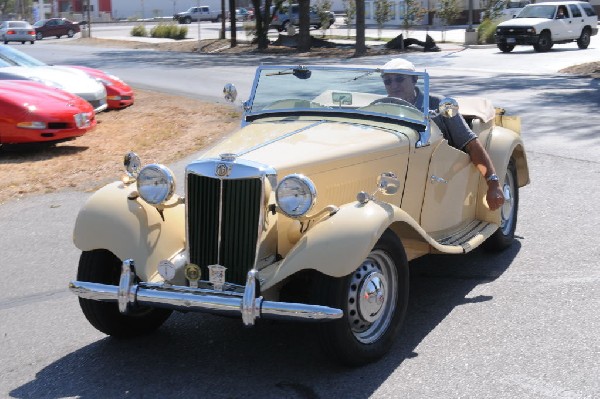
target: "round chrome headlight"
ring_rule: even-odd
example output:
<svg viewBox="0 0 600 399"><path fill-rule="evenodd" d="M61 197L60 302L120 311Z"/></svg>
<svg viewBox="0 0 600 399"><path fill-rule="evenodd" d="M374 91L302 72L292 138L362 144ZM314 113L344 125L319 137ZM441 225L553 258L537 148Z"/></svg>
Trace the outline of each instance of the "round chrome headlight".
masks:
<svg viewBox="0 0 600 399"><path fill-rule="evenodd" d="M312 181L304 175L298 174L293 174L285 177L281 181L277 186L275 194L278 207L285 214L290 217L301 217L310 211L316 202L317 194L316 189Z"/></svg>
<svg viewBox="0 0 600 399"><path fill-rule="evenodd" d="M169 169L162 165L158 164L151 164L142 168L139 173L137 180L137 187L139 194L143 200L153 205L157 205L165 202L169 200L173 194L175 189L175 181L173 173Z"/></svg>

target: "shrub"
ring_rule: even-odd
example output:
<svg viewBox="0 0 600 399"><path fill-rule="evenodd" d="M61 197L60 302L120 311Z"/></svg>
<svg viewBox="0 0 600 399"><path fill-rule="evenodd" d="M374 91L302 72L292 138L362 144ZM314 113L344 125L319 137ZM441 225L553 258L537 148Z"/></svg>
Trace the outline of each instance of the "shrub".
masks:
<svg viewBox="0 0 600 399"><path fill-rule="evenodd" d="M144 25L137 25L132 28L131 33L130 31L131 36L145 37L149 35L148 34Z"/></svg>
<svg viewBox="0 0 600 399"><path fill-rule="evenodd" d="M495 33L498 23L485 18L481 23L478 28L478 43L483 44L491 44L495 43Z"/></svg>
<svg viewBox="0 0 600 399"><path fill-rule="evenodd" d="M173 24L159 24L152 28L150 32L150 36L154 38L169 38L177 40L185 39L188 32L188 28L180 26Z"/></svg>

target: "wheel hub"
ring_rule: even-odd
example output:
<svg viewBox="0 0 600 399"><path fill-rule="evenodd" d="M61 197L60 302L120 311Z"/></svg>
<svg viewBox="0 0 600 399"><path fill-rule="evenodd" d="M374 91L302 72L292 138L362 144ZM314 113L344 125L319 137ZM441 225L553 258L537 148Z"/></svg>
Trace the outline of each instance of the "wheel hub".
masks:
<svg viewBox="0 0 600 399"><path fill-rule="evenodd" d="M374 271L364 277L359 291L358 304L358 311L363 319L371 323L375 321L379 316L380 311L384 305L385 301L385 278L381 273Z"/></svg>
<svg viewBox="0 0 600 399"><path fill-rule="evenodd" d="M504 202L501 208L501 228L504 232L504 230L510 229L510 225L513 214L514 200L512 192L513 188L512 186L513 182L511 176L507 174L503 188Z"/></svg>

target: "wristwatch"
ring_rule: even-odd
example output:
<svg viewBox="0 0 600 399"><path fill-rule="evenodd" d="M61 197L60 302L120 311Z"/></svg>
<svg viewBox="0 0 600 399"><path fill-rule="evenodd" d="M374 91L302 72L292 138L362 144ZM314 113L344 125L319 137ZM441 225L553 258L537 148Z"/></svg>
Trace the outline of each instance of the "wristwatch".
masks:
<svg viewBox="0 0 600 399"><path fill-rule="evenodd" d="M487 183L488 182L493 181L497 181L495 182L499 181L499 177L495 174L492 174L486 178Z"/></svg>

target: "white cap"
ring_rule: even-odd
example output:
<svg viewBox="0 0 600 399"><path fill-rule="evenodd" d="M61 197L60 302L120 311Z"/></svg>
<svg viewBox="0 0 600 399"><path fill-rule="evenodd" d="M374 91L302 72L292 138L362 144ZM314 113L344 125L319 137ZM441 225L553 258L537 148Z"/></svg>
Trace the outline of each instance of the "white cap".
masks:
<svg viewBox="0 0 600 399"><path fill-rule="evenodd" d="M407 60L403 58L394 58L386 63L382 68L384 70L391 70L395 69L411 71L416 71L414 64Z"/></svg>

